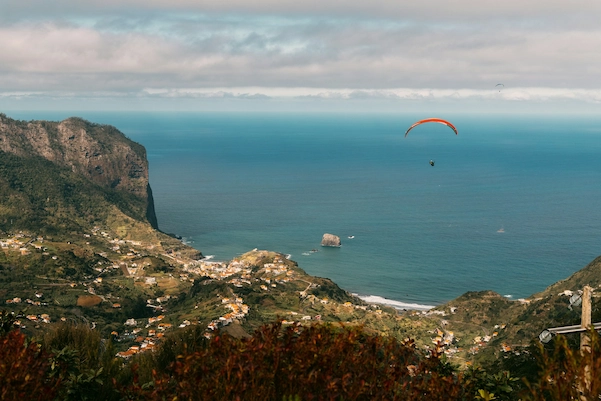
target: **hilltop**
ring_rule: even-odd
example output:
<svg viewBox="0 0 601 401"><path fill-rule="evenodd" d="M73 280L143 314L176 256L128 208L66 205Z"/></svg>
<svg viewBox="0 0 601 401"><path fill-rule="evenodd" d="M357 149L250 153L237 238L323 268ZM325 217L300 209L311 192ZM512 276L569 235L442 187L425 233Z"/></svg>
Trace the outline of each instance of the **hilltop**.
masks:
<svg viewBox="0 0 601 401"><path fill-rule="evenodd" d="M72 118L59 122L13 120L0 113L0 308L24 313L19 323L23 330L37 336L56 321L86 322L106 337L115 339L122 357L153 348L165 333L194 325L202 328L208 338L219 329L238 337L249 336L256 328L279 319L285 324L306 325L330 322L363 326L372 332L401 339L412 338L420 348L440 346L455 363L488 361L522 351L533 342L543 328L579 323L578 308L568 309L569 295L587 284L596 288L601 285L601 259L597 259L577 273L526 299L513 301L491 291L469 292L452 301L428 311L401 311L367 303L340 288L329 279L310 276L295 262L276 252L265 250L252 250L231 261L215 261L204 259L201 252L160 231L155 215L145 150L113 127ZM600 317L600 309L593 304L593 322Z"/></svg>

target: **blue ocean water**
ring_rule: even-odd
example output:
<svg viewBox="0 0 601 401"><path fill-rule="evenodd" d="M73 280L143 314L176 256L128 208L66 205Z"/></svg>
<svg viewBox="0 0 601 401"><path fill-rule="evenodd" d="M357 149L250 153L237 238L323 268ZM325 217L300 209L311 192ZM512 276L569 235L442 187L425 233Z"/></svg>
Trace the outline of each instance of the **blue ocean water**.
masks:
<svg viewBox="0 0 601 401"><path fill-rule="evenodd" d="M257 247L289 254L308 274L331 278L344 289L364 296L373 295L402 303L436 305L473 290L491 290L516 298L526 297L577 271L601 253L601 118L577 116L503 115L449 115L460 135L440 124L426 124L416 128L404 139L405 129L418 119L431 116L370 114L118 113L88 113L73 113L95 122L111 124L146 147L150 164L150 177L160 229L183 236L193 246L218 260L226 260ZM68 114L10 113L12 118L60 120ZM341 236L341 248L323 248L319 245L324 232ZM427 163L435 159L434 168Z"/></svg>

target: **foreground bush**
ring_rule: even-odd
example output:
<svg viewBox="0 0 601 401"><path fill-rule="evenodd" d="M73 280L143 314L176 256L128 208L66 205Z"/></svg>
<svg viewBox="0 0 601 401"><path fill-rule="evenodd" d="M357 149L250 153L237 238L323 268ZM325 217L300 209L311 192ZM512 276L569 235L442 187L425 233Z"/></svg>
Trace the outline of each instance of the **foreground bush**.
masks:
<svg viewBox="0 0 601 401"><path fill-rule="evenodd" d="M48 400L54 398L60 387L60 379L51 377L50 355L42 350L36 342L28 342L25 335L17 330L12 330L0 338L0 400Z"/></svg>
<svg viewBox="0 0 601 401"><path fill-rule="evenodd" d="M532 383L528 383L528 392L523 396L525 400L539 401L548 400L596 400L601 398L601 340L599 334L593 330L589 330L590 350L584 351L572 348L565 336L557 336L554 340L554 346L551 351L545 350L540 345L540 352L538 356L538 363L540 368L538 379Z"/></svg>
<svg viewBox="0 0 601 401"><path fill-rule="evenodd" d="M257 330L251 338L239 340L224 334L213 337L207 348L185 355L181 355L166 374L156 374L152 383L142 386L137 381L127 389L129 399L161 400L166 399L207 400L276 400L291 399L314 400L443 400L464 399L465 389L457 376L434 354L426 358L420 355L410 343L401 343L392 338L368 334L360 329L322 325L303 328L295 326L282 328L280 322Z"/></svg>
<svg viewBox="0 0 601 401"><path fill-rule="evenodd" d="M51 376L59 379L61 383L57 397L61 400L118 400L121 396L114 388L112 379L121 377L122 361L114 356L116 352L113 348L111 342L102 339L99 332L84 324L59 323L51 328L44 336L42 343L45 349L51 353Z"/></svg>
<svg viewBox="0 0 601 401"><path fill-rule="evenodd" d="M130 364L116 358L110 343L101 339L98 333L86 326L58 325L46 335L41 343L29 339L13 326L15 315L0 312L0 400L264 400L287 401L314 400L492 400L555 401L599 399L601 392L601 339L596 332L590 331L591 342L590 351L582 352L569 343L567 337L557 336L552 345L534 347L526 360L516 359L514 375L522 365L530 367L533 371L522 392L517 394L519 381L504 369L494 369L489 372L476 367L459 373L435 351L427 354L418 351L410 341L400 342L393 338L375 335L362 329L324 324L310 327L288 326L277 323L260 328L248 339L237 339L219 332L208 341L204 336L204 329L196 327L174 332L165 338L157 351L142 354Z"/></svg>

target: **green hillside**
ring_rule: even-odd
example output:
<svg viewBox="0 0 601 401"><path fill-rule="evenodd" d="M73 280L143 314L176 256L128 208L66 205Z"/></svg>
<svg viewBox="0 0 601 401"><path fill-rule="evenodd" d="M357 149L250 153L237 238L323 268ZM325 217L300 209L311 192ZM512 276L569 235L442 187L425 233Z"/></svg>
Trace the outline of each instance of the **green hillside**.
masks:
<svg viewBox="0 0 601 401"><path fill-rule="evenodd" d="M73 232L81 232L94 226L106 222L113 207L137 221L145 221L146 205L133 194L111 190L100 186L64 167L37 156L26 158L0 151L0 230L7 232L18 230L26 230L41 234L64 235Z"/></svg>

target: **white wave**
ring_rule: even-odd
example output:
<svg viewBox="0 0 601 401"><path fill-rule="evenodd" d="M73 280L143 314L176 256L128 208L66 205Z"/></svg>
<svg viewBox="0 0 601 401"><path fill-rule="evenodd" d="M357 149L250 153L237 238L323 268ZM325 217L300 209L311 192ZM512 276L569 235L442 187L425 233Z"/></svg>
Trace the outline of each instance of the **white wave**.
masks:
<svg viewBox="0 0 601 401"><path fill-rule="evenodd" d="M203 260L209 260L214 258L216 256L214 255L207 255L203 257Z"/></svg>
<svg viewBox="0 0 601 401"><path fill-rule="evenodd" d="M363 296L358 295L354 294L366 302L371 303L384 305L393 307L400 310L428 310L436 307L432 305L426 305L414 303L410 303L393 300L388 299L378 296L373 295Z"/></svg>
<svg viewBox="0 0 601 401"><path fill-rule="evenodd" d="M195 243L192 237L181 237L180 240L183 244L188 245Z"/></svg>
<svg viewBox="0 0 601 401"><path fill-rule="evenodd" d="M504 297L508 298L512 298L514 296L510 294L506 294L508 295L504 295Z"/></svg>

